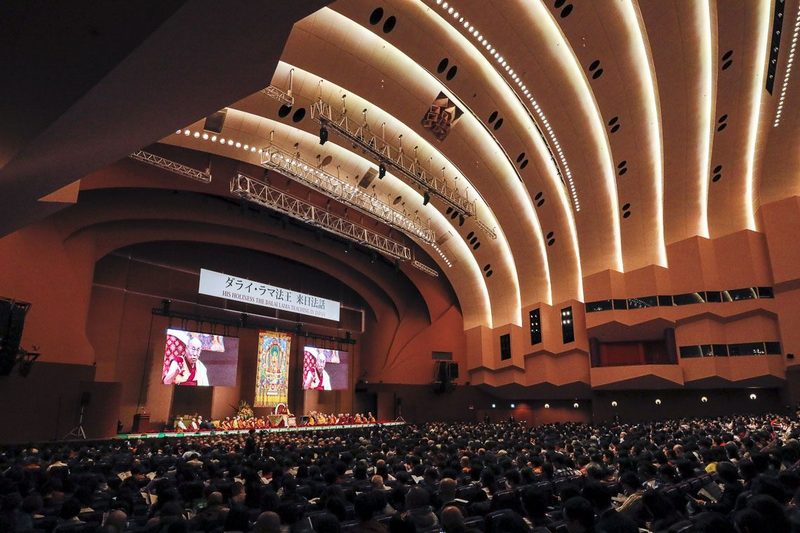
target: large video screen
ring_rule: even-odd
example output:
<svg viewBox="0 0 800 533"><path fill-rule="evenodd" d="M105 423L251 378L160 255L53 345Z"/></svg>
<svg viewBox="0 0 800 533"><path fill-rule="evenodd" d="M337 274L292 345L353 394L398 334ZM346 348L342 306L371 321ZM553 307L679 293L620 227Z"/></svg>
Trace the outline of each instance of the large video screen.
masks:
<svg viewBox="0 0 800 533"><path fill-rule="evenodd" d="M282 403L287 403L288 399L289 369L291 341L291 335L283 333L264 331L259 331L257 360L256 385L254 407L275 407Z"/></svg>
<svg viewBox="0 0 800 533"><path fill-rule="evenodd" d="M304 346L303 379L302 384L303 390L342 390L348 388L349 352L321 348L310 346Z"/></svg>
<svg viewBox="0 0 800 533"><path fill-rule="evenodd" d="M163 384L187 386L235 386L238 363L239 338L173 329L167 329L161 380Z"/></svg>

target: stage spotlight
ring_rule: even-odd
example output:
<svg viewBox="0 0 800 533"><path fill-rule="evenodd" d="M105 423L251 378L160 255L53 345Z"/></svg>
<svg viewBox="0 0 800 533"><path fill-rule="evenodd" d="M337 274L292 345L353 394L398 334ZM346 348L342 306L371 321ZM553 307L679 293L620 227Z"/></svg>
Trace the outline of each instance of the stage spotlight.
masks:
<svg viewBox="0 0 800 533"><path fill-rule="evenodd" d="M459 226L463 226L465 221L465 218L463 214L459 214Z"/></svg>
<svg viewBox="0 0 800 533"><path fill-rule="evenodd" d="M545 403L544 406L545 409L549 409L550 408L550 404L549 403Z"/></svg>
<svg viewBox="0 0 800 533"><path fill-rule="evenodd" d="M656 405L661 405L662 401L660 399L656 399L655 402Z"/></svg>
<svg viewBox="0 0 800 533"><path fill-rule="evenodd" d="M162 311L163 315L167 315L167 317L170 313L171 304L171 300L167 299L163 299L161 303L162 303Z"/></svg>
<svg viewBox="0 0 800 533"><path fill-rule="evenodd" d="M379 165L379 169L378 176L379 179L383 179L386 174L386 168L383 162L382 161Z"/></svg>
<svg viewBox="0 0 800 533"><path fill-rule="evenodd" d="M616 407L618 406L618 402L616 401L612 401L611 404L612 407Z"/></svg>
<svg viewBox="0 0 800 533"><path fill-rule="evenodd" d="M757 395L755 393L751 393L749 396L750 400L755 400L757 399Z"/></svg>
<svg viewBox="0 0 800 533"><path fill-rule="evenodd" d="M324 145L327 142L329 134L327 129L324 125L320 127L319 136L319 141L320 145Z"/></svg>
<svg viewBox="0 0 800 533"><path fill-rule="evenodd" d="M430 201L430 195L429 191L425 191L423 195L423 206L427 206Z"/></svg>
<svg viewBox="0 0 800 533"><path fill-rule="evenodd" d="M247 327L248 317L248 315L244 313L243 312L240 316L240 327Z"/></svg>

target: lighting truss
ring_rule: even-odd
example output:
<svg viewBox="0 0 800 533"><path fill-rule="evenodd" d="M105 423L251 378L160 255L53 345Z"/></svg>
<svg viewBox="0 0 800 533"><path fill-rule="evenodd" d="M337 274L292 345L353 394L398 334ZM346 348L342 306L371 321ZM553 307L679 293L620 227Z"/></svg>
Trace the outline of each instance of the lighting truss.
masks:
<svg viewBox="0 0 800 533"><path fill-rule="evenodd" d="M344 111L340 113L333 111L332 106L321 99L311 106L311 117L323 127L330 128L372 155L377 161L395 169L412 185L420 187L439 197L443 202L467 216L474 216L476 212L476 204L464 196L456 189L450 186L444 178L435 176L414 157L408 157L403 152L402 146L393 146L380 136L374 134L366 123L354 124Z"/></svg>
<svg viewBox="0 0 800 533"><path fill-rule="evenodd" d="M491 228L484 222L480 219L476 217L475 222L479 229L480 229L493 240L496 240L497 236L495 230Z"/></svg>
<svg viewBox="0 0 800 533"><path fill-rule="evenodd" d="M434 269L415 259L412 262L412 266L433 277L437 277L439 276L438 272Z"/></svg>
<svg viewBox="0 0 800 533"><path fill-rule="evenodd" d="M420 239L429 245L435 242L435 234L433 230L423 225L384 202L363 191L358 187L342 180L308 163L301 158L273 145L261 153L261 165L309 186L320 192L360 211L377 218L391 226Z"/></svg>
<svg viewBox="0 0 800 533"><path fill-rule="evenodd" d="M171 172L203 183L211 183L212 177L209 171L200 171L182 164L142 150L139 150L129 155L130 158Z"/></svg>
<svg viewBox="0 0 800 533"><path fill-rule="evenodd" d="M286 92L277 87L271 85L261 90L261 92L266 95L276 100L282 104L288 107L292 107L294 104L294 97L289 93L291 92Z"/></svg>
<svg viewBox="0 0 800 533"><path fill-rule="evenodd" d="M413 260L410 248L394 240L356 224L317 206L263 183L243 174L239 173L230 182L230 192L234 195L284 214L302 222L324 229L334 234L367 247L390 257L405 261Z"/></svg>

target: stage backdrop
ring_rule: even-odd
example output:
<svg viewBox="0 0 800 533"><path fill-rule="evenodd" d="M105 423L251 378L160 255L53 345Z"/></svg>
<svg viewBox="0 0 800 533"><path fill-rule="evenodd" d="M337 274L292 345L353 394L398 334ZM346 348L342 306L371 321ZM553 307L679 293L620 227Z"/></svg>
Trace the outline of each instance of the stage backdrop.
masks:
<svg viewBox="0 0 800 533"><path fill-rule="evenodd" d="M273 407L279 404L288 402L289 367L291 340L291 335L282 333L265 331L259 332L256 384L254 407Z"/></svg>

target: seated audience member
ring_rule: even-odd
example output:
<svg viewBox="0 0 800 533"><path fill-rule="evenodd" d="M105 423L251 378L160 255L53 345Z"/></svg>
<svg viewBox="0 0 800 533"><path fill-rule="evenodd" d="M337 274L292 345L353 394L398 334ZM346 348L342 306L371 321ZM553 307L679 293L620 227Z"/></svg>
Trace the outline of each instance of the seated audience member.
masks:
<svg viewBox="0 0 800 533"><path fill-rule="evenodd" d="M589 501L579 496L575 496L566 501L564 505L563 514L569 533L593 533L595 530L595 516L593 507Z"/></svg>
<svg viewBox="0 0 800 533"><path fill-rule="evenodd" d="M798 457L800 431L794 416L731 415L719 418L670 420L641 423L597 425L566 423L530 427L515 423L439 423L386 426L369 425L369 415L343 413L337 416L318 413L319 419L363 423L346 429L328 428L270 433L258 431L260 418L233 418L248 434L188 435L150 440L61 443L0 449L0 531L97 531L117 532L250 530L262 532L321 531L357 530L432 531L438 526L448 532L480 527L485 533L553 529L563 520L569 531L634 531L628 518L651 531L683 530L779 533L800 527ZM621 492L614 510L606 486Z"/></svg>
<svg viewBox="0 0 800 533"><path fill-rule="evenodd" d="M270 511L265 511L259 515L252 529L253 533L281 533L281 529L280 518L277 513Z"/></svg>
<svg viewBox="0 0 800 533"><path fill-rule="evenodd" d="M611 496L608 490L603 486L595 482L589 482L583 487L582 496L589 501L594 509L596 517L596 528L600 531L611 533L638 533L638 528L635 522L631 519L620 513L613 508Z"/></svg>
<svg viewBox="0 0 800 533"><path fill-rule="evenodd" d="M430 494L423 488L415 486L408 490L405 500L405 509L406 511L417 528L422 529L430 528L438 523L438 519L430 507Z"/></svg>

